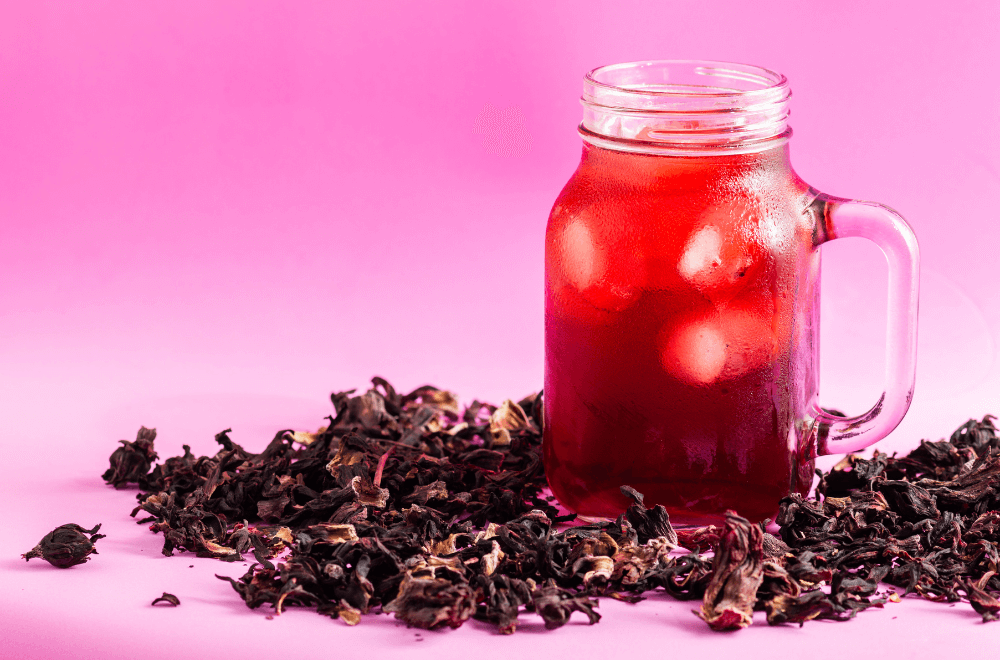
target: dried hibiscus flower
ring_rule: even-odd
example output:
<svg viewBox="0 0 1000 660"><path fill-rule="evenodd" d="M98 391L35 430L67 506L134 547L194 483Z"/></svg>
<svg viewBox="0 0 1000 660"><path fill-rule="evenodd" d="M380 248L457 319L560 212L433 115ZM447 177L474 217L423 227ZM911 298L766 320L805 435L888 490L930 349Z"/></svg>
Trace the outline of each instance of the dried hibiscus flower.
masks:
<svg viewBox="0 0 1000 660"><path fill-rule="evenodd" d="M652 590L683 600L702 601L697 613L715 630L734 630L751 624L753 611L763 611L770 625L799 624L816 619L842 621L887 602L909 595L937 601L966 601L987 621L1000 617L1000 444L991 416L965 423L948 440L925 442L907 456L849 456L822 475L813 500L794 493L779 504L776 536L731 512L719 526L674 530L663 506L646 507L641 493L624 484L621 491L632 503L617 519L570 526L547 492L542 449L542 393L496 405L475 401L462 411L454 394L426 385L404 395L382 378L374 378L369 391L332 393L333 415L315 432L280 430L259 454L247 451L222 431L215 438L220 447L214 455L196 457L188 449L157 464L151 428L115 450L104 480L116 487L137 483L139 521L164 536L164 555L183 551L234 562L251 552L256 562L241 579L225 578L249 607L308 607L353 626L372 612L391 612L409 625L424 628L458 627L470 618L492 623L504 635L516 631L522 612L537 612L549 629L565 624L576 611L597 623L597 599L603 596L638 604ZM25 556L43 556L41 546Z"/></svg>
<svg viewBox="0 0 1000 660"><path fill-rule="evenodd" d="M60 568L66 568L87 562L90 554L97 554L94 543L105 535L97 533L101 526L100 524L88 530L76 524L68 524L58 527L50 532L31 550L21 556L27 561L33 558L41 558L53 565Z"/></svg>
<svg viewBox="0 0 1000 660"><path fill-rule="evenodd" d="M752 614L757 598L757 591L763 581L763 533L760 527L749 522L732 511L728 511L713 562L713 572L703 599L703 604L698 614L713 630L721 631L743 628L752 624Z"/></svg>

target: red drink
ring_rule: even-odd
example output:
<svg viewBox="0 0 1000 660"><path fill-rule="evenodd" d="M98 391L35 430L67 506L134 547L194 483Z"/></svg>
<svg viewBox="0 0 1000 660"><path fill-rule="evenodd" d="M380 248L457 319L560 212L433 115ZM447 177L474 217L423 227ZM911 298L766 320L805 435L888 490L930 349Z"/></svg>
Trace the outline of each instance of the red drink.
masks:
<svg viewBox="0 0 1000 660"><path fill-rule="evenodd" d="M545 462L551 489L566 507L584 515L617 516L628 504L618 487L628 484L646 495L646 505L663 504L675 522L697 524L717 521L728 507L753 520L774 516L779 499L791 492L807 492L813 475L812 428L803 428L804 412L816 390L814 327L818 310L818 256L813 238L816 222L811 191L792 171L785 146L740 155L674 156L631 153L585 144L582 162L554 205L546 234Z"/></svg>

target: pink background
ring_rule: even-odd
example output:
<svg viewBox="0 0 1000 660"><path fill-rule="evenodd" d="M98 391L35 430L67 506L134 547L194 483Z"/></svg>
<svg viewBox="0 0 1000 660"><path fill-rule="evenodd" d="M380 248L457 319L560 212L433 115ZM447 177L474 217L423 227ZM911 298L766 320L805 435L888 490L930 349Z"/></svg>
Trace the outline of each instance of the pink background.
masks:
<svg viewBox="0 0 1000 660"><path fill-rule="evenodd" d="M302 610L267 621L212 574L241 574L244 566L158 554L161 540L128 519L134 493L112 491L98 479L118 438L133 438L139 425L156 426L161 457L190 444L197 453L214 452L213 433L232 425L235 439L256 450L280 427L315 428L329 412L329 391L363 386L377 373L404 390L429 382L457 391L463 400L516 398L540 388L542 365L542 238L548 210L578 160L581 75L597 65L641 59L705 58L758 64L787 74L793 87L793 161L803 178L828 193L886 202L908 218L920 239L923 261L918 383L910 415L879 448L904 451L947 434L967 418L1000 411L998 221L1000 154L1000 6L994 0L940 2L710 2L363 3L359 2L1 2L0 7L0 410L2 531L0 535L0 657L229 657L235 637L241 657L397 654L477 653L477 657L637 650L700 653L797 654L838 657L852 634L876 651L974 648L1000 640L1000 624L983 627L967 604L950 607L909 600L846 623L770 629L763 622L737 635L711 635L684 604L660 598L632 607L604 598L602 623L540 634L541 624L526 616L525 633L500 639L476 622L454 632L416 634L383 615L352 629ZM881 385L886 267L876 247L854 239L824 247L823 402L857 414L874 402ZM98 558L66 572L17 558L53 527L69 521L105 525ZM181 608L153 610L148 603L166 589L182 598Z"/></svg>

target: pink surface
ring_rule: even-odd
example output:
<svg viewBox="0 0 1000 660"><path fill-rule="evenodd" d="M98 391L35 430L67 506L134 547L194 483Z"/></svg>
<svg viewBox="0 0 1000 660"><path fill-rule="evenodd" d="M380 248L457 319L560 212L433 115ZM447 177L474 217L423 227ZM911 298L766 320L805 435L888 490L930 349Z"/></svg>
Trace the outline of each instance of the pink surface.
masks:
<svg viewBox="0 0 1000 660"><path fill-rule="evenodd" d="M656 2L387 5L383 3L1 3L0 10L0 265L0 416L4 451L0 474L4 534L0 535L1 658L45 658L324 655L474 653L483 655L653 652L770 655L808 649L813 657L836 657L852 635L875 650L954 654L1000 640L1000 624L980 625L972 609L906 601L846 623L775 629L760 624L735 635L711 635L684 604L656 598L634 607L603 599L599 626L572 625L548 635L534 622L512 638L497 638L479 624L420 636L382 615L353 628L298 610L267 621L211 575L242 573L242 565L159 555L160 539L128 519L134 495L109 489L98 478L118 438L133 438L139 424L157 427L159 452L213 451L212 434L228 426L247 448L261 447L279 427L312 428L329 412L329 391L363 386L377 373L404 390L428 382L457 391L463 399L520 397L540 387L542 363L542 237L549 207L579 158L580 77L596 65L647 58L707 58L759 64L785 73L793 85L793 161L803 178L828 193L886 202L907 217L921 241L923 268L917 390L910 415L879 448L904 451L1000 406L997 194L1000 190L1000 79L995 68L1000 19L994 0L950 4L753 2L715 1L688 4ZM856 413L872 405L881 387L885 265L876 248L853 240L824 247L823 402ZM69 521L104 525L95 560L66 571L17 558L53 527ZM182 598L178 609L148 607L164 589Z"/></svg>

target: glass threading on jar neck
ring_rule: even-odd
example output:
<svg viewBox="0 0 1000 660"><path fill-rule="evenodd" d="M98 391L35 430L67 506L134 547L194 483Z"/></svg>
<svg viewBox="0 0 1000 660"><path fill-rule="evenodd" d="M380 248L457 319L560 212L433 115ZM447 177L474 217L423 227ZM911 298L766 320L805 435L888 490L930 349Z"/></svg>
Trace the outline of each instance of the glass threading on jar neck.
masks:
<svg viewBox="0 0 1000 660"><path fill-rule="evenodd" d="M788 125L790 90L787 79L781 74L750 65L694 60L664 60L618 64L596 68L585 76L582 103L585 112L578 131L586 142L612 150L666 155L695 156L754 153L785 144L792 133Z"/></svg>

